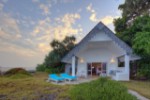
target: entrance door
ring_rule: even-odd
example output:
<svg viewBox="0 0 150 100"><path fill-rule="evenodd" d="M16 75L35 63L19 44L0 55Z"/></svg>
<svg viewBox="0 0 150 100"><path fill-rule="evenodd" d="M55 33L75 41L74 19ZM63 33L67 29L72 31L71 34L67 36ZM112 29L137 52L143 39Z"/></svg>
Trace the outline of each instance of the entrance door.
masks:
<svg viewBox="0 0 150 100"><path fill-rule="evenodd" d="M106 63L98 62L91 62L93 63L88 63L87 66L87 74L93 76L98 76L102 74L102 73L105 74L106 74Z"/></svg>
<svg viewBox="0 0 150 100"><path fill-rule="evenodd" d="M97 75L99 76L100 72L101 72L102 64L101 62L91 62L93 63L88 63L87 66L87 74L92 76Z"/></svg>

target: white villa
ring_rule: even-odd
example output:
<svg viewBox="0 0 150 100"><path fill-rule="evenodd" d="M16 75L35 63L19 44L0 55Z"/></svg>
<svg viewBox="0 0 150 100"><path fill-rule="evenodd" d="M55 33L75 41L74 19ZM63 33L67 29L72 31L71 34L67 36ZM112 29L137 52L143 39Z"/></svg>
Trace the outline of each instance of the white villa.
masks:
<svg viewBox="0 0 150 100"><path fill-rule="evenodd" d="M140 57L133 54L132 52L132 48L129 47L126 43L121 40L107 27L101 22L100 22L72 49L62 60L62 62L66 63L65 69L66 73L70 73L73 76L85 77L98 75L96 76L108 76L115 80L122 81L129 81L130 79L130 61L132 61L140 59Z"/></svg>

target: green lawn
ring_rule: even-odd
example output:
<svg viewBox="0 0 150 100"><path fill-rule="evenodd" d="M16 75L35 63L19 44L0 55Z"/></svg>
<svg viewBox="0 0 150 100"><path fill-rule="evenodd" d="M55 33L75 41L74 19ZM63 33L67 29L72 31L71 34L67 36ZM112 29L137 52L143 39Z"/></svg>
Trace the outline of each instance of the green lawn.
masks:
<svg viewBox="0 0 150 100"><path fill-rule="evenodd" d="M146 81L131 81L129 82L122 82L126 87L132 90L134 90L138 92L140 94L150 99L150 81L144 82Z"/></svg>
<svg viewBox="0 0 150 100"><path fill-rule="evenodd" d="M109 80L101 80L101 79L87 83L85 83L77 85L63 85L63 86L51 84L50 82L46 82L48 75L49 74L43 73L37 73L32 76L25 77L23 78L19 78L15 76L13 77L0 77L0 100L2 99L20 100L24 99L29 100L38 100L43 98L53 100L78 100L78 98L82 97L83 98L79 100L85 100L85 99L90 100L92 100L92 98L107 98L103 100L109 100L109 98L116 100L120 100L121 97L122 98L126 100L125 97L131 98L133 98L129 100L137 100L129 94L127 93L127 89L121 84L118 82L113 81ZM140 85L138 85L142 87L139 87L132 90L138 89L141 94L147 96L145 97L149 97L149 91L150 89L149 82L146 83L147 84L145 87L144 83L141 82L142 85ZM132 81L134 82L123 82L123 84L132 89L134 87L135 87L136 82ZM147 91L146 94L142 94L143 91ZM117 96L119 99L115 99ZM19 76L19 77L23 77L24 76ZM94 92L94 96L93 94Z"/></svg>

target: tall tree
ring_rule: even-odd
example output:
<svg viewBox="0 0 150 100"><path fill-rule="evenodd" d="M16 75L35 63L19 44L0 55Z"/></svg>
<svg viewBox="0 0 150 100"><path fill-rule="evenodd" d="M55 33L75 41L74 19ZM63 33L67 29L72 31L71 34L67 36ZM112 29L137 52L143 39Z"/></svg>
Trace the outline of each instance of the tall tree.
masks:
<svg viewBox="0 0 150 100"><path fill-rule="evenodd" d="M47 70L45 71L52 72L60 72L64 69L63 65L65 64L61 63L62 56L63 58L75 45L76 38L73 36L68 36L66 37L65 38L65 39L61 41L55 40L53 40L50 44L51 48L52 46L52 51L50 51L48 55L46 55L44 62L42 65L38 65L37 68L37 69L41 70L42 69L43 71L43 68L40 67L43 67Z"/></svg>
<svg viewBox="0 0 150 100"><path fill-rule="evenodd" d="M140 62L139 61L138 73L142 76L146 77L150 79L150 61L149 63L150 55L150 41L149 43L150 35L150 0L125 0L125 3L120 5L118 8L119 9L122 11L122 17L114 20L114 22L116 34L119 37L123 40L129 45L133 47L134 53L141 56L142 58Z"/></svg>
<svg viewBox="0 0 150 100"><path fill-rule="evenodd" d="M135 37L136 33L146 31L147 31L149 30L145 27L149 27L148 26L150 23L150 16L148 15L142 15L144 16L140 16L135 19L130 27L127 28L126 26L127 26L125 23L125 19L121 18L123 19L120 18L115 21L114 26L115 24L115 29L117 32L117 36L119 37L127 43L128 45L133 46L133 41Z"/></svg>
<svg viewBox="0 0 150 100"><path fill-rule="evenodd" d="M150 12L149 8L150 10L150 0L125 0L125 3L120 5L119 4L118 10L119 8L122 12L122 17L114 20L115 29L116 33L116 35L126 42L128 45L132 46L132 41L137 30L132 30L132 28L129 28L133 26L134 20L136 20L137 17L143 16L147 14L148 16ZM143 22L142 24L144 25Z"/></svg>
<svg viewBox="0 0 150 100"><path fill-rule="evenodd" d="M142 15L147 14L149 13L150 5L150 0L125 0L125 3L118 6L120 7L118 7L121 11L122 9L122 16L127 17L127 22L134 20L135 18Z"/></svg>

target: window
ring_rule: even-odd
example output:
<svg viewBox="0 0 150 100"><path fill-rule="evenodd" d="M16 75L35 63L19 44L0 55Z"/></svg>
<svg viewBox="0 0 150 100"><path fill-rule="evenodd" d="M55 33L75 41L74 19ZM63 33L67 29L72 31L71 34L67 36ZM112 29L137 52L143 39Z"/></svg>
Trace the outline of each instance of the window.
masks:
<svg viewBox="0 0 150 100"><path fill-rule="evenodd" d="M124 62L118 62L118 67L124 67Z"/></svg>
<svg viewBox="0 0 150 100"><path fill-rule="evenodd" d="M125 63L124 65L124 61L120 61L118 58L118 67L124 67Z"/></svg>

